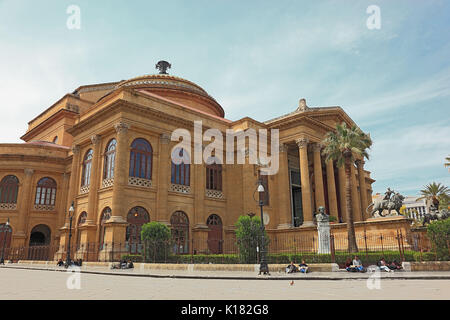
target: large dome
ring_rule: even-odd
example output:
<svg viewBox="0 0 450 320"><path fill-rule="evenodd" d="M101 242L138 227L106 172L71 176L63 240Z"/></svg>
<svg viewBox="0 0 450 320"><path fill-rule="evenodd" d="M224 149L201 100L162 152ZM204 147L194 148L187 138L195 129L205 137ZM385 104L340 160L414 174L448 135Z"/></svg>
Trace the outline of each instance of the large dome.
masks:
<svg viewBox="0 0 450 320"><path fill-rule="evenodd" d="M224 117L224 109L218 104L216 100L209 95L204 89L192 82L181 78L165 74L156 74L154 75L147 75L134 78L120 82L117 86L117 88L127 87L152 92L170 100L172 100L210 114L221 117Z"/></svg>

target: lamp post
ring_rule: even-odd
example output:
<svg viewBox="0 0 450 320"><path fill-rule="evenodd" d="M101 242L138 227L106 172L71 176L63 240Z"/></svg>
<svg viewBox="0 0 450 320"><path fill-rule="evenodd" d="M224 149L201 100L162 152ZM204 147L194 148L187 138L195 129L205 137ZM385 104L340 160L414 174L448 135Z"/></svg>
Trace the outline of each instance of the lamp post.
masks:
<svg viewBox="0 0 450 320"><path fill-rule="evenodd" d="M66 263L66 267L69 267L71 263L70 254L71 241L72 233L72 222L74 211L75 211L74 207L74 203L72 200L71 208L70 206L68 214L69 216L69 235L68 246Z"/></svg>
<svg viewBox="0 0 450 320"><path fill-rule="evenodd" d="M257 190L259 194L259 203L261 215L261 234L260 255L260 269L259 274L263 273L264 274L270 274L269 271L268 265L266 261L265 243L265 236L264 238L265 230L263 213L263 209L264 203L261 196L264 191L265 193L265 190L261 180L258 181L258 186Z"/></svg>
<svg viewBox="0 0 450 320"><path fill-rule="evenodd" d="M3 228L4 239L2 249L2 253L1 257L0 264L4 264L4 255L6 244L7 237L9 230L9 217Z"/></svg>

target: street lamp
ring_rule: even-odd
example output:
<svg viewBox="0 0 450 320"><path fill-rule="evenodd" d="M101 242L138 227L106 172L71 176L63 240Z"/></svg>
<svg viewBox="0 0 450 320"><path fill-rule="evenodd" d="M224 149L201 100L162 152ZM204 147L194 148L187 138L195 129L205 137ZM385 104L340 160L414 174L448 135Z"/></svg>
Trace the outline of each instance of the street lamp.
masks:
<svg viewBox="0 0 450 320"><path fill-rule="evenodd" d="M261 180L259 178L257 191L259 194L259 203L261 215L261 235L260 256L260 269L259 274L263 273L264 274L270 274L269 271L268 265L266 261L265 243L265 236L264 238L265 230L264 224L263 209L264 203L262 199L262 193L266 191L265 190Z"/></svg>
<svg viewBox="0 0 450 320"><path fill-rule="evenodd" d="M66 267L69 267L71 263L70 255L70 251L72 232L72 220L75 209L74 208L74 202L72 201L71 207L70 207L68 212L69 218L69 235L68 246L66 263Z"/></svg>
<svg viewBox="0 0 450 320"><path fill-rule="evenodd" d="M2 248L2 253L0 263L4 265L4 255L6 244L7 237L9 230L9 217L3 228L4 240Z"/></svg>

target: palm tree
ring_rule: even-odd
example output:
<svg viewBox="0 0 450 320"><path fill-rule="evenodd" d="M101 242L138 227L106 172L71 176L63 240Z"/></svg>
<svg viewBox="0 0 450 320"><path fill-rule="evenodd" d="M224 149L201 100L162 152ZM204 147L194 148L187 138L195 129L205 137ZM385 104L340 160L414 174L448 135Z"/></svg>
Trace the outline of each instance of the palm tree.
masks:
<svg viewBox="0 0 450 320"><path fill-rule="evenodd" d="M449 167L449 173L450 171L450 156L448 156L447 158L446 156L446 161L444 165L445 167Z"/></svg>
<svg viewBox="0 0 450 320"><path fill-rule="evenodd" d="M428 200L437 199L442 203L444 207L448 207L447 206L445 202L448 202L448 200L450 196L450 189L444 185L440 183L433 182L425 186L423 190L420 190L421 197L416 200L417 201L424 199Z"/></svg>
<svg viewBox="0 0 450 320"><path fill-rule="evenodd" d="M366 134L354 124L351 128L347 127L346 123L337 124L335 131L328 132L322 142L325 146L323 151L323 155L326 156L326 161L337 161L337 166L340 167L345 166L346 181L345 182L345 192L347 221L348 243L348 251L352 253L358 251L354 227L351 193L351 167L355 161L355 156L369 158L367 151L372 146L372 141L369 134Z"/></svg>

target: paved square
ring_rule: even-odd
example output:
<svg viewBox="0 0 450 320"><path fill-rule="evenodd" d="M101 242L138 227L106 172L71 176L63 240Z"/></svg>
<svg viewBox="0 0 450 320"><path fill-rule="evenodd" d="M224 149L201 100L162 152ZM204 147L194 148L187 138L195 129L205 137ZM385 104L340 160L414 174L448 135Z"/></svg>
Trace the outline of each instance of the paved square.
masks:
<svg viewBox="0 0 450 320"><path fill-rule="evenodd" d="M67 289L67 281L74 273L32 270L11 269L1 268L0 273L0 280L2 287L0 294L0 299L81 299L85 300L106 299L170 299L175 300L184 299L195 300L216 299L220 300L275 299L287 300L324 299L367 299L371 300L400 299L430 299L437 300L450 298L450 280L401 280L381 279L380 284L380 289L368 289L366 280L295 280L292 286L289 280L232 280L157 278L90 274L80 273L80 289Z"/></svg>

